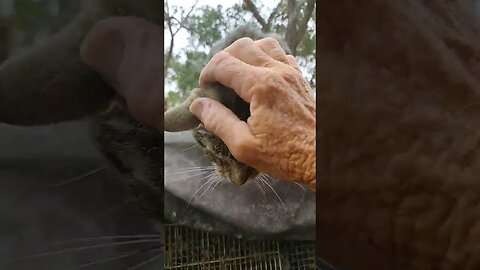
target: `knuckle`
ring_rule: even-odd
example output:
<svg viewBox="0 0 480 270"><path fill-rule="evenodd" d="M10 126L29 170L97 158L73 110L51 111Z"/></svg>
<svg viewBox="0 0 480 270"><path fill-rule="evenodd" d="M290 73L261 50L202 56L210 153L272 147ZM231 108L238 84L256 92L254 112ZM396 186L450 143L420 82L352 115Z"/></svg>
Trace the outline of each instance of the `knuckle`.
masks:
<svg viewBox="0 0 480 270"><path fill-rule="evenodd" d="M296 63L296 58L292 55L286 55L287 59L292 63Z"/></svg>
<svg viewBox="0 0 480 270"><path fill-rule="evenodd" d="M243 46L245 46L253 44L254 42L251 38L247 37L243 37L235 41L232 45Z"/></svg>
<svg viewBox="0 0 480 270"><path fill-rule="evenodd" d="M251 38L247 37L242 37L234 42L228 47L224 50L231 53L235 55L237 53L243 49L247 47L251 47L254 43L254 42Z"/></svg>
<svg viewBox="0 0 480 270"><path fill-rule="evenodd" d="M217 65L226 59L230 57L230 54L228 52L224 51L221 51L219 52L213 56L210 62L212 64Z"/></svg>
<svg viewBox="0 0 480 270"><path fill-rule="evenodd" d="M262 39L261 39L257 41L258 43L270 46L271 47L280 47L278 40L272 37L267 37Z"/></svg>

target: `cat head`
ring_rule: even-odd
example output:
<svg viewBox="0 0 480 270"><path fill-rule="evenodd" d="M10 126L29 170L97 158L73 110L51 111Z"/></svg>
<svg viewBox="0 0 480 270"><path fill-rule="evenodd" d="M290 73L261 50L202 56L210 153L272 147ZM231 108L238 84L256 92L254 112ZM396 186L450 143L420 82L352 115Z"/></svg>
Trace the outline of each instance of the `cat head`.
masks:
<svg viewBox="0 0 480 270"><path fill-rule="evenodd" d="M250 111L249 104L242 99L231 89L217 83L208 85L203 89L198 88L191 91L190 95L179 105L167 111L164 117L164 125L165 131L172 132L176 132L188 130L192 130L194 138L203 149L206 155L214 165L218 174L236 184L241 185L257 175L258 173L255 169L235 159L224 142L214 134L206 129L203 125L189 110L190 105L197 97L208 97L221 103L231 110L238 116L240 120L245 121L250 117ZM278 41L287 54L291 53L288 47L284 41L279 35L271 33L263 33L249 26L242 26L237 28L229 35L213 45L208 57L210 59L214 55L227 47L240 38L247 37L253 40L257 40L268 37L273 37Z"/></svg>

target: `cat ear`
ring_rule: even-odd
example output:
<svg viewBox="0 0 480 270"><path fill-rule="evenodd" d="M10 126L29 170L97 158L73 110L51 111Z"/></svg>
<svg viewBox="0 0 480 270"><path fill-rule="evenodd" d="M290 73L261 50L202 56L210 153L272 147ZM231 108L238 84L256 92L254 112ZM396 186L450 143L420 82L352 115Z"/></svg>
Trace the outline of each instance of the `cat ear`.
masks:
<svg viewBox="0 0 480 270"><path fill-rule="evenodd" d="M36 46L20 54L12 56L0 65L0 122L18 125L27 125L46 124L69 120L78 119L107 107L115 92L95 73L82 62L80 55L80 44L91 23L85 20L86 16L80 16L61 32L42 44Z"/></svg>
<svg viewBox="0 0 480 270"><path fill-rule="evenodd" d="M190 112L189 108L194 99L200 96L201 89L194 89L186 100L177 106L173 108L167 110L164 115L164 131L173 132L177 132L194 129L201 123L198 118Z"/></svg>

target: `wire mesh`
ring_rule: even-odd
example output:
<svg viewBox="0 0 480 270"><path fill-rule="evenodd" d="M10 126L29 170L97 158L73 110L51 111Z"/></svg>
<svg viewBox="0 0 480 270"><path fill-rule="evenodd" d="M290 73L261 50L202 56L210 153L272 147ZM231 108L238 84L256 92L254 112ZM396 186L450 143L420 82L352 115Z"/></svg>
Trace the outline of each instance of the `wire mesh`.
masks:
<svg viewBox="0 0 480 270"><path fill-rule="evenodd" d="M169 224L165 226L165 270L241 270L245 269L252 270L305 270L316 269L314 242L295 241L281 242L277 241L243 240L230 236L215 234L197 230L185 226Z"/></svg>

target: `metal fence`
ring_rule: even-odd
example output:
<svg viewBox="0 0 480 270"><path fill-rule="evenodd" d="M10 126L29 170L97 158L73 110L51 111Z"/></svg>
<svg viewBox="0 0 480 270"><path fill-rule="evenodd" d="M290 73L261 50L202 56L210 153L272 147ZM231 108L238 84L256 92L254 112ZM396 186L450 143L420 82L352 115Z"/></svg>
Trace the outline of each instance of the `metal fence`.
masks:
<svg viewBox="0 0 480 270"><path fill-rule="evenodd" d="M245 269L254 270L307 270L316 269L315 254L315 247L314 242L300 241L275 241L243 240L230 236L215 234L196 230L180 225L165 225L165 270L241 270Z"/></svg>

